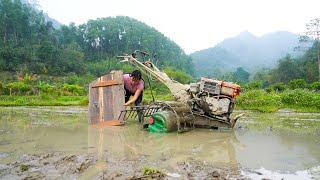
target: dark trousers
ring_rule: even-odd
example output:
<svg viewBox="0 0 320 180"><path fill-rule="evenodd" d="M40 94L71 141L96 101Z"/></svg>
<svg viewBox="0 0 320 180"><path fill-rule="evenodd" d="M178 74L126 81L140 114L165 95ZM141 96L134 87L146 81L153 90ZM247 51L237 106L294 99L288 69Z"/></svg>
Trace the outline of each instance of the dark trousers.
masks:
<svg viewBox="0 0 320 180"><path fill-rule="evenodd" d="M134 93L131 92L125 88L125 102L128 102L131 96L134 96ZM143 96L143 90L142 92L139 96L135 102L136 107L137 106L141 105L142 100Z"/></svg>
<svg viewBox="0 0 320 180"><path fill-rule="evenodd" d="M125 88L125 102L128 102L131 96L134 96L134 93L131 92ZM138 119L140 123L143 122L143 114L142 109L137 107ZM140 106L142 102L143 94L143 90L135 102L135 106Z"/></svg>

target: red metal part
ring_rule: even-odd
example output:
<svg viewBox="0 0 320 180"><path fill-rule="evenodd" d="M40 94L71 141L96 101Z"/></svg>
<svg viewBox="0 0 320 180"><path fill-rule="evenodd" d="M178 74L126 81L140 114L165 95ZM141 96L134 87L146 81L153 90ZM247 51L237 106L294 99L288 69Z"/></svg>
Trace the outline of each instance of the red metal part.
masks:
<svg viewBox="0 0 320 180"><path fill-rule="evenodd" d="M241 87L239 85L228 82L222 82L221 94L228 95L234 98L235 98L240 95Z"/></svg>
<svg viewBox="0 0 320 180"><path fill-rule="evenodd" d="M153 117L150 117L149 122L149 124L154 124L154 120Z"/></svg>

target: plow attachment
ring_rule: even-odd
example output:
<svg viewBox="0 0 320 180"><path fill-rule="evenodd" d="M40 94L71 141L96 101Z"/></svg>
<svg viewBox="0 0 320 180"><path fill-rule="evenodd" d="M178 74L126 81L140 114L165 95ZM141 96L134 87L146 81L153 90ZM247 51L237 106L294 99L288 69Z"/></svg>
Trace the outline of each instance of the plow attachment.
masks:
<svg viewBox="0 0 320 180"><path fill-rule="evenodd" d="M137 118L138 116L139 121L140 121L144 120L142 119L141 118L150 116L156 112L157 112L163 107L156 105L146 105L144 106L134 106L129 108L131 109L128 109L121 111L120 116L119 114L118 120L122 119L122 120L126 122L128 119Z"/></svg>

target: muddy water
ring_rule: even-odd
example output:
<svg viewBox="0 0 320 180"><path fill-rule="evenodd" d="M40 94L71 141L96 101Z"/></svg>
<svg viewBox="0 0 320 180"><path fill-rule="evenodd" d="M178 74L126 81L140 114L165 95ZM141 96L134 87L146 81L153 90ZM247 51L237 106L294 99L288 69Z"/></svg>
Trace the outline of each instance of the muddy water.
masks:
<svg viewBox="0 0 320 180"><path fill-rule="evenodd" d="M90 153L95 155L98 160L95 168L89 168L83 175L84 179L90 177L103 170L107 165L103 164L108 156L116 157L120 159L144 159L144 162L153 162L148 165L163 169L176 166L178 162L183 162L190 159L211 163L216 166L227 167L241 167L242 174L249 178L260 179L263 174L274 179L285 177L290 179L313 178L320 178L320 113L296 113L285 110L270 114L247 111L245 117L240 119L235 130L220 130L198 129L182 134L171 133L167 134L153 134L142 130L136 121L129 121L125 127L113 127L99 128L87 125L87 108L76 107L1 107L0 112L0 164L12 163L25 154L39 154L57 152L72 154Z"/></svg>

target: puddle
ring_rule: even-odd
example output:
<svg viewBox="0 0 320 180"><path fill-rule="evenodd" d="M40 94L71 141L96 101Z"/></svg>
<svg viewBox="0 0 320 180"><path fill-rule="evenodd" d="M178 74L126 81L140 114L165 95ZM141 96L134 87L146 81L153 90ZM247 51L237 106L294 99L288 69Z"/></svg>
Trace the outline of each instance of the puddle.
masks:
<svg viewBox="0 0 320 180"><path fill-rule="evenodd" d="M320 174L319 173L320 168L319 166L307 170L297 171L293 173L287 173L272 171L262 168L255 170L249 170L245 171L245 170L241 172L245 177L249 177L250 179L254 179L258 180L263 179L284 180L282 179L299 180L305 180L318 179L320 178Z"/></svg>
<svg viewBox="0 0 320 180"><path fill-rule="evenodd" d="M25 162L20 158L24 156L41 155L48 153L64 153L60 156L91 154L96 160L94 164L79 174L70 177L79 177L85 179L109 177L122 177L132 178L141 176L141 170L145 167L154 167L164 170L168 177L175 178L189 178L193 177L204 178L219 176L220 177L246 177L254 179L264 178L275 179L282 177L290 179L296 177L302 179L318 177L320 161L320 120L320 113L295 113L287 111L272 113L259 113L246 111L246 117L240 119L235 130L223 131L204 129L198 129L182 134L173 133L163 134L153 134L142 130L137 122L133 120L123 127L113 127L99 128L88 125L87 110L81 107L1 107L0 112L0 165L0 179L6 175L2 169L15 162ZM54 173L61 173L60 169L53 169Z"/></svg>
<svg viewBox="0 0 320 180"><path fill-rule="evenodd" d="M4 158L8 156L8 153L0 152L0 159Z"/></svg>

